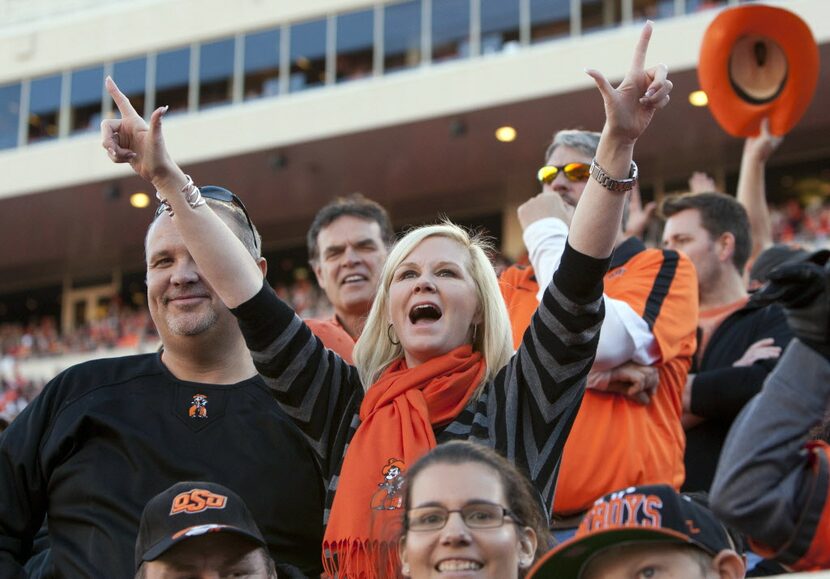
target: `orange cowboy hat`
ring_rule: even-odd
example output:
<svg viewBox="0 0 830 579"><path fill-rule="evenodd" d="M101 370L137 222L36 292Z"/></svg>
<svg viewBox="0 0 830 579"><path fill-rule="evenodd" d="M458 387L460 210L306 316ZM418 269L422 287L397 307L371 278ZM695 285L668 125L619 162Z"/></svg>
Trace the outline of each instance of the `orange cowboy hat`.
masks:
<svg viewBox="0 0 830 579"><path fill-rule="evenodd" d="M723 10L707 28L702 41L698 69L699 84L708 96L709 107L716 120L725 131L734 137L747 137L759 134L761 121L768 117L770 132L775 135L785 135L798 122L811 102L817 84L819 68L819 53L817 44L807 24L793 12L781 8L761 5L746 5Z"/></svg>

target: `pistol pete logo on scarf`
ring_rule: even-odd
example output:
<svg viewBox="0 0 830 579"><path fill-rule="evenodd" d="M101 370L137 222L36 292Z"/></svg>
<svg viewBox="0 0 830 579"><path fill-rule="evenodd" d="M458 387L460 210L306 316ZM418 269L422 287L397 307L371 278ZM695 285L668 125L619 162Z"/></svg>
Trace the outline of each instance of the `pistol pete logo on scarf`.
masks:
<svg viewBox="0 0 830 579"><path fill-rule="evenodd" d="M381 470L383 477L383 481L378 484L379 489L373 496L371 502L371 509L384 511L389 510L394 510L402 508L402 496L401 491L404 480L405 463L401 460L396 458L390 458Z"/></svg>

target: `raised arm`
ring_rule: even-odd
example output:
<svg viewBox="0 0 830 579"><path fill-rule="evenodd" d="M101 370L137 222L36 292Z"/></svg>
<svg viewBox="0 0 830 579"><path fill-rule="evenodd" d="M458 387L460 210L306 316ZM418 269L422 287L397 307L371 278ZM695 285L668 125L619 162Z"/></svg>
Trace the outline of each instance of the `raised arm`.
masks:
<svg viewBox="0 0 830 579"><path fill-rule="evenodd" d="M646 22L634 52L631 67L618 87L614 88L601 72L593 69L586 71L594 80L603 98L606 120L594 161L613 179L625 179L630 176L634 145L651 121L656 110L668 104L672 83L667 78L667 67L662 64L645 70L645 61L652 30L652 22ZM590 257L605 258L611 254L620 229L625 195L605 188L596 179L590 178L575 211L571 224L569 242L574 249Z"/></svg>
<svg viewBox="0 0 830 579"><path fill-rule="evenodd" d="M758 254L772 244L772 229L769 209L766 197L765 174L766 162L782 141L782 137L772 135L769 131L768 120L764 119L761 124L761 129L759 135L747 139L744 145L737 187L737 199L746 210L748 215L753 243L750 258L750 263L756 258Z"/></svg>
<svg viewBox="0 0 830 579"><path fill-rule="evenodd" d="M563 448L583 394L587 375L596 352L599 332L603 317L602 282L620 227L624 194L609 191L591 178L578 204L567 244L562 254L561 265L551 280L517 352L496 378L488 402L494 446L529 473L548 507L552 506L556 478ZM613 89L599 72L592 71L605 101L607 121L597 154L597 161L612 178L627 178L631 165L633 145L652 117L655 109L667 104L671 83L667 80L665 66L648 74L642 68L651 31L651 23L647 23L638 43L632 68L618 89Z"/></svg>
<svg viewBox="0 0 830 579"><path fill-rule="evenodd" d="M336 439L340 420L349 415L364 394L356 370L331 351L326 349L288 305L281 301L263 279L262 272L249 252L222 219L206 204L191 206L181 188L187 184L187 177L168 154L162 132L162 119L167 107L156 109L147 124L109 77L105 85L121 113L122 119L103 121L102 126L103 145L113 162L130 164L134 171L154 186L173 211L173 220L189 251L204 276L226 305L234 310L258 372L262 375L278 402L307 438L320 459L324 475L329 481L341 454L334 447L346 443Z"/></svg>
<svg viewBox="0 0 830 579"><path fill-rule="evenodd" d="M242 243L222 220L205 204L195 207L188 203L183 192L188 182L187 176L168 154L162 131L162 119L168 107L160 107L153 112L148 123L140 116L109 76L104 83L121 114L121 118L102 121L102 145L115 163L129 163L135 172L155 187L161 199L166 200L173 212L177 228L185 240L189 252L224 303L231 308L238 306L257 294L263 283L262 271Z"/></svg>

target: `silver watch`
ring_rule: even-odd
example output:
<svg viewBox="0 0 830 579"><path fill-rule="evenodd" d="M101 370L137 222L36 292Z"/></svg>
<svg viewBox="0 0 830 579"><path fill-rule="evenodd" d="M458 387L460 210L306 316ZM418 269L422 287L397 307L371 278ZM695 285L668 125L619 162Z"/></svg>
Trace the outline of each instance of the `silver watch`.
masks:
<svg viewBox="0 0 830 579"><path fill-rule="evenodd" d="M593 158L590 168L590 173L591 177L606 189L615 192L626 192L631 190L637 182L638 176L638 167L632 159L630 170L629 177L625 179L614 179L598 164L596 158Z"/></svg>

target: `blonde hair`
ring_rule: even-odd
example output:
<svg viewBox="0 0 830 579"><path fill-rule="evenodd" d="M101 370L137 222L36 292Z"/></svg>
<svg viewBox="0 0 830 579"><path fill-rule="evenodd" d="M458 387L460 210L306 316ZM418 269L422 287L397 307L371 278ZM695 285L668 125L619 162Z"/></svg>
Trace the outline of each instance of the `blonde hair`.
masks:
<svg viewBox="0 0 830 579"><path fill-rule="evenodd" d="M479 234L470 235L467 231L447 220L439 224L416 228L405 235L392 249L382 271L378 291L362 333L354 348L353 357L364 387L368 389L391 363L405 354L401 344L393 344L388 336L389 318L389 292L395 270L418 245L429 237L444 237L456 242L468 251L467 272L471 277L475 287L482 320L475 334L473 350L482 353L487 368L481 386L495 376L507 362L512 353L512 343L509 319L493 268L487 256L490 247Z"/></svg>

